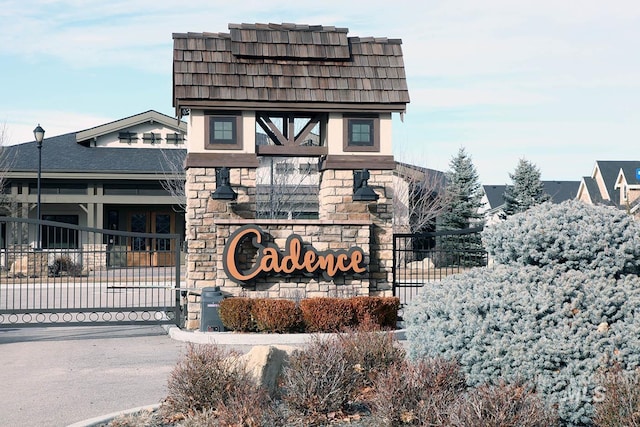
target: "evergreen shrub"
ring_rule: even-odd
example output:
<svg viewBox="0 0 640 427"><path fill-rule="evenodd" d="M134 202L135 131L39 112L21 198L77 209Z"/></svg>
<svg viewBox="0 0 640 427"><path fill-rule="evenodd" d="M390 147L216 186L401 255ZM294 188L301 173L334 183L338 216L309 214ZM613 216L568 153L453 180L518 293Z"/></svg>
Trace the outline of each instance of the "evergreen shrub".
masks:
<svg viewBox="0 0 640 427"><path fill-rule="evenodd" d="M550 266L558 266L566 270L595 271L604 275L617 277L623 274L640 274L640 242L638 238L639 227L632 217L620 210L611 207L587 205L575 199L558 204L544 203L529 209L523 213L512 216L506 221L485 229L483 239L490 258L496 263L515 266L530 265L539 267Z"/></svg>
<svg viewBox="0 0 640 427"><path fill-rule="evenodd" d="M298 303L290 300L280 299L235 297L222 300L219 306L219 316L226 329L239 332L272 332L277 333L300 332L335 332L347 330L355 327L373 330L390 329L395 329L400 303L397 297L358 296L350 298L313 298L305 299Z"/></svg>
<svg viewBox="0 0 640 427"><path fill-rule="evenodd" d="M638 225L615 208L595 207L571 201L556 205L543 204L511 217L502 223L485 231L487 249L496 263L493 267L474 269L425 286L417 298L405 310L410 358L441 357L459 361L470 386L496 383L502 380L513 383L524 379L532 383L547 405L556 406L562 425L592 425L594 401L598 386L596 375L599 369L615 363L626 372L640 366L640 316L635 315L640 303L640 279L635 274L640 253L637 237L639 233Z"/></svg>

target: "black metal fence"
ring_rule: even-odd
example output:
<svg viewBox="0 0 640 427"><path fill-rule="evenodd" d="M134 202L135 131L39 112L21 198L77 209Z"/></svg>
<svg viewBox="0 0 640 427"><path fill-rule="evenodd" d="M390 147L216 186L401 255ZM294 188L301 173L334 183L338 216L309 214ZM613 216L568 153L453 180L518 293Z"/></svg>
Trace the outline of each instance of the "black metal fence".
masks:
<svg viewBox="0 0 640 427"><path fill-rule="evenodd" d="M482 245L481 238L482 228L469 228L471 229L413 234L394 234L393 243L393 295L399 297L403 306L410 302L423 286L430 282L438 281L449 275L459 273L473 267L486 266L488 262L487 254Z"/></svg>
<svg viewBox="0 0 640 427"><path fill-rule="evenodd" d="M0 217L0 327L62 325L169 323L179 324L181 316L180 303L180 241L178 234L158 234L136 233L88 228L57 222L16 218Z"/></svg>

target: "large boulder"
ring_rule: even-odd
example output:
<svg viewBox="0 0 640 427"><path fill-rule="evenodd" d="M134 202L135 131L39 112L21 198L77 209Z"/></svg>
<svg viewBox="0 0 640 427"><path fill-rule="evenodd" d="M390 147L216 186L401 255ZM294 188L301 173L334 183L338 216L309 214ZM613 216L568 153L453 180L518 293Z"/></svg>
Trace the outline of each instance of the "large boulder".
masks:
<svg viewBox="0 0 640 427"><path fill-rule="evenodd" d="M288 361L289 357L297 348L293 346L275 345L264 345L262 346L255 346L247 353L239 356L239 361L245 364L247 370L255 379L258 384L268 390L269 394L273 396L277 392L278 378L282 371L283 367Z"/></svg>

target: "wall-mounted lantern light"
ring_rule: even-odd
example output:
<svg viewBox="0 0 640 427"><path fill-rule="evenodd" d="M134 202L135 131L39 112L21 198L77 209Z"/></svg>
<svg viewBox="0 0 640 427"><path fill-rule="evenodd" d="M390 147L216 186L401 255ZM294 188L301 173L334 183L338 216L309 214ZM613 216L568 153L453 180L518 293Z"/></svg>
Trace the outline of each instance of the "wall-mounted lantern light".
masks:
<svg viewBox="0 0 640 427"><path fill-rule="evenodd" d="M229 169L227 167L223 167L216 170L216 189L211 195L212 199L221 200L235 200L237 197L237 193L231 188L230 183Z"/></svg>
<svg viewBox="0 0 640 427"><path fill-rule="evenodd" d="M368 186L368 181L370 177L369 171L367 169L363 169L360 171L354 171L354 176L353 191L354 189L353 200L356 201L376 201L379 196L372 188Z"/></svg>

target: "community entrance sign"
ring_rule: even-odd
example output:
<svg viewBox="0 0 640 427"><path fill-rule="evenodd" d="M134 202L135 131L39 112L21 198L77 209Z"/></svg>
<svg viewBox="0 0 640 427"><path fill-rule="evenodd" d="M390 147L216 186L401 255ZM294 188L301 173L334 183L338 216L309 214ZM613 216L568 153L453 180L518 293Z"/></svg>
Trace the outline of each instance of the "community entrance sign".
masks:
<svg viewBox="0 0 640 427"><path fill-rule="evenodd" d="M292 275L299 274L310 276L322 274L325 280L330 280L339 274L360 274L366 271L364 250L356 246L349 249L318 251L309 244L305 244L299 235L292 234L288 237L283 251L273 243L262 243L267 239L262 229L256 225L245 225L231 234L226 243L223 254L223 268L228 277L236 283L243 285L260 275ZM242 265L241 259L246 259L248 251L257 251L253 262ZM251 245L248 249L246 243L251 241Z"/></svg>

